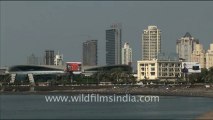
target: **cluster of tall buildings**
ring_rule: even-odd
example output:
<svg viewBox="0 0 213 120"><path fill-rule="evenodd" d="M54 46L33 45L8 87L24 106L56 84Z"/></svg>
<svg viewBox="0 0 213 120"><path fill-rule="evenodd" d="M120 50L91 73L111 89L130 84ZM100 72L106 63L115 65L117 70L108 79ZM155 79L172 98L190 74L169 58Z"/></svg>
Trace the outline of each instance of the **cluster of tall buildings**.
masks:
<svg viewBox="0 0 213 120"><path fill-rule="evenodd" d="M124 47L122 47L122 35L121 24L115 24L111 26L110 27L110 28L106 30L106 48L105 46L106 52L106 65L118 65L122 64L131 65L132 63L132 49L129 44L130 43L125 42L124 45ZM83 49L82 58L82 62L84 66L97 66L98 64L98 40L88 40L82 43ZM41 60L33 54L32 55L28 57L28 64L35 65L63 65L63 55L60 55L59 53L55 55L54 50L45 50L45 54L43 58Z"/></svg>
<svg viewBox="0 0 213 120"><path fill-rule="evenodd" d="M131 65L132 61L132 50L130 47L129 43L124 43L124 47L122 49L122 35L121 24L115 24L110 27L110 28L106 30L106 65L118 65L122 64ZM97 65L97 56L98 58L97 51L97 40L89 40L83 43L83 65L89 66L93 66Z"/></svg>
<svg viewBox="0 0 213 120"><path fill-rule="evenodd" d="M30 65L54 65L58 66L63 65L63 55L59 54L59 51L56 55L54 50L45 50L44 56L42 57L37 57L33 54L29 56L28 56L27 60L27 64Z"/></svg>
<svg viewBox="0 0 213 120"><path fill-rule="evenodd" d="M161 30L156 27L158 26L148 26L148 28L143 31L142 38L142 60L138 61L137 62L137 74L138 80L144 80L169 79L176 79L182 75L182 67L184 66L181 64L186 62L193 63L199 63L201 67L201 68L205 68L210 69L208 68L213 67L213 43L211 44L210 45L210 49L206 51L205 49L204 51L203 45L199 43L199 40L191 36L192 35L188 32L182 37L176 41L176 52L178 56L176 60L166 59L160 59L161 49Z"/></svg>
<svg viewBox="0 0 213 120"><path fill-rule="evenodd" d="M137 65L138 79L143 79L152 78L154 79L162 77L162 78L167 77L176 77L180 76L181 72L181 62L179 61L186 62L198 62L201 66L201 68L206 68L208 69L213 66L213 42L210 46L209 50L204 50L203 45L199 41L199 40L191 36L192 35L188 32L182 37L176 41L176 47L177 59L172 61L171 60L161 59L160 56L162 47L161 46L161 31L156 25L152 25L144 29L142 35L142 45L141 43L142 51L142 59L139 61L137 61ZM106 65L121 65L119 64L132 65L132 56L133 52L130 44L126 42L122 43L122 31L121 24L113 24L110 28L105 31L105 36L106 44L105 48L106 52ZM84 66L98 66L98 40L91 39L83 42L82 46L83 50L82 57L82 62ZM43 61L44 65L63 65L63 55L55 54L53 50L46 50L43 59L41 60L33 54L28 57L28 64L34 64L34 65L43 63L39 61Z"/></svg>
<svg viewBox="0 0 213 120"><path fill-rule="evenodd" d="M176 51L178 54L180 59L187 62L196 62L200 63L201 67L202 68L206 68L208 69L213 66L213 42L211 45L210 43L210 48L207 50L204 49L202 44L199 41L199 40L191 36L190 33L187 32L184 36L177 40L176 45Z"/></svg>

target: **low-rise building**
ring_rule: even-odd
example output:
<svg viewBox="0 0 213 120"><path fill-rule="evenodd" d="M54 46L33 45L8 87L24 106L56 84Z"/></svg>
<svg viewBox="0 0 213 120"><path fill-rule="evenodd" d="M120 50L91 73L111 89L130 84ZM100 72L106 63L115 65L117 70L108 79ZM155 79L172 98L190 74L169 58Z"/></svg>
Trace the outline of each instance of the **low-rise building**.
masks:
<svg viewBox="0 0 213 120"><path fill-rule="evenodd" d="M157 60L150 60L152 61L148 60L144 60L140 61L137 61L137 65L138 73L137 71L138 79L139 80L156 80L158 78L157 73L158 72L157 69Z"/></svg>
<svg viewBox="0 0 213 120"><path fill-rule="evenodd" d="M178 79L176 78L181 77L181 62L179 61L161 60L154 59L154 60L149 61L145 60L139 61L137 62L138 74L137 72L138 77L137 81L144 80L150 80L167 79Z"/></svg>
<svg viewBox="0 0 213 120"><path fill-rule="evenodd" d="M181 77L181 61L158 61L157 63L158 67L157 65L158 69L157 69L158 71L158 78L161 79L178 79L176 78Z"/></svg>

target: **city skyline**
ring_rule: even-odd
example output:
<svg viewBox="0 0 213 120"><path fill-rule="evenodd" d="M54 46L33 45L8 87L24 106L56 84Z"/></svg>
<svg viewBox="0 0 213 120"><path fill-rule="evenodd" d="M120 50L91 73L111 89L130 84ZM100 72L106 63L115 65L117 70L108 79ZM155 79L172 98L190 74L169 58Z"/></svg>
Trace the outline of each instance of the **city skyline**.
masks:
<svg viewBox="0 0 213 120"><path fill-rule="evenodd" d="M133 50L133 62L141 59L141 36L143 29L150 25L156 25L162 30L162 52L171 52L175 53L175 43L184 33L189 32L198 39L199 39L201 44L203 44L205 51L213 41L212 31L213 27L212 23L213 19L213 16L210 11L213 11L212 2L132 2L66 2L11 2L1 1L1 34L0 32L1 40L1 65L26 64L26 58L29 54L34 53L37 55L42 53L46 49L51 49L60 50L64 55L65 61L82 61L81 54L81 43L89 38L94 39L99 39L98 52L100 66L105 64L105 31L110 24L121 22L122 24L122 41L128 41L132 46ZM150 6L154 10L145 12Z"/></svg>

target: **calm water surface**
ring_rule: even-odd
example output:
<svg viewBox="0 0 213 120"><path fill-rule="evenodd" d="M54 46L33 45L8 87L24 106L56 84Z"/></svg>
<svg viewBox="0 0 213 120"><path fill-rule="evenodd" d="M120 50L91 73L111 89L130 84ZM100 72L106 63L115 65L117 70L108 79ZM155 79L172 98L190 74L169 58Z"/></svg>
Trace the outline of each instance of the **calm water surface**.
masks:
<svg viewBox="0 0 213 120"><path fill-rule="evenodd" d="M158 119L193 119L204 113L209 111L213 111L213 98L191 97L160 96L160 102L156 103L46 103L44 95L0 95L0 119L40 119L38 118L46 119L114 119Z"/></svg>

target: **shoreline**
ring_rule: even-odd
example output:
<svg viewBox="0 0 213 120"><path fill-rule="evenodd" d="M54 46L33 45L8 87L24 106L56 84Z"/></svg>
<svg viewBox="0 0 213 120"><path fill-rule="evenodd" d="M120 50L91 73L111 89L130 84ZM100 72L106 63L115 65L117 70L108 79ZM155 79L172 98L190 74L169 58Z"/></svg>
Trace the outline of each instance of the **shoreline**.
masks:
<svg viewBox="0 0 213 120"><path fill-rule="evenodd" d="M0 94L3 95L45 95L49 94L54 95L60 94L65 95L87 94L94 94L113 95L111 94L124 95L128 94L135 95L149 95L168 96L175 96L194 97L206 97L213 98L213 89L211 88L202 88L194 87L196 88L178 87L179 88L174 87L168 88L169 87L155 88L151 87L129 86L120 86L100 87L96 87L94 86L90 88L81 88L75 87L71 86L73 87L69 87L69 89L61 89L61 87L52 88L51 90L50 88L43 90L45 89L30 91L1 91Z"/></svg>
<svg viewBox="0 0 213 120"><path fill-rule="evenodd" d="M202 115L197 117L196 120L209 120L213 119L213 111L209 111L211 112L207 112L203 114Z"/></svg>

